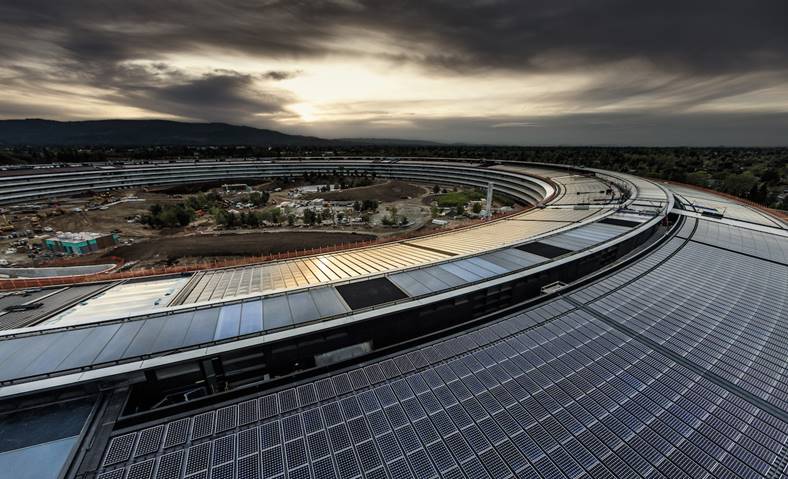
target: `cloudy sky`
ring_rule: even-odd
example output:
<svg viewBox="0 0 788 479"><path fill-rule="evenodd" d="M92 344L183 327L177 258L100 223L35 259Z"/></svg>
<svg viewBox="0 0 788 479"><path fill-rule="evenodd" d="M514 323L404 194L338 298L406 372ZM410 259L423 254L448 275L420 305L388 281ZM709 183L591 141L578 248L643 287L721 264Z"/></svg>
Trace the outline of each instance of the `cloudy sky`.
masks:
<svg viewBox="0 0 788 479"><path fill-rule="evenodd" d="M788 1L732 1L530 0L380 0L221 0L180 1L4 0L0 4L0 118L46 118L64 120L119 118L163 118L190 121L219 121L329 137L380 137L505 144L787 145L788 136Z"/></svg>

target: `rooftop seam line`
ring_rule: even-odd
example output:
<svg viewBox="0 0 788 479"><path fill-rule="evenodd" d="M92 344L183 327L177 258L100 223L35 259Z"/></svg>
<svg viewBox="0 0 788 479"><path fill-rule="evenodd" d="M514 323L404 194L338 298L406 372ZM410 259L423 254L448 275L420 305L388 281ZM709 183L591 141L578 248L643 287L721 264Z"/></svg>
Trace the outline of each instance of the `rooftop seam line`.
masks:
<svg viewBox="0 0 788 479"><path fill-rule="evenodd" d="M738 251L727 248L717 245L710 244L705 242L689 238L686 238L690 241L710 247L711 247L723 250L732 253L756 259L773 263L782 266L788 267L788 264L772 259L761 257L740 251Z"/></svg>
<svg viewBox="0 0 788 479"><path fill-rule="evenodd" d="M403 241L401 244L411 247L424 250L446 255L451 257L458 256L458 254L445 251L435 248L433 248L421 245L413 244L407 241Z"/></svg>
<svg viewBox="0 0 788 479"><path fill-rule="evenodd" d="M562 297L579 309L592 315L609 326L632 338L701 376L731 393L747 401L754 406L766 411L785 422L788 422L788 411L781 408L751 393L745 389L698 365L640 333L592 309L570 297Z"/></svg>

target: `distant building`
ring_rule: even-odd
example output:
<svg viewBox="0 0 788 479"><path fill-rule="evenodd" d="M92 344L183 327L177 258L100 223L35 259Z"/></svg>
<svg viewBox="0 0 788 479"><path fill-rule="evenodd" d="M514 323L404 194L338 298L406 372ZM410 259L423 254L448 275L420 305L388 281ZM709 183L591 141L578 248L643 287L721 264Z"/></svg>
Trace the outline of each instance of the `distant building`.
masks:
<svg viewBox="0 0 788 479"><path fill-rule="evenodd" d="M78 255L86 254L110 247L118 243L118 238L116 234L93 233L89 232L69 233L65 233L59 232L56 236L44 239L43 245L46 249L53 252Z"/></svg>
<svg viewBox="0 0 788 479"><path fill-rule="evenodd" d="M222 185L223 189L224 189L225 193L246 192L251 192L252 188L246 184L240 183L236 184L226 184Z"/></svg>

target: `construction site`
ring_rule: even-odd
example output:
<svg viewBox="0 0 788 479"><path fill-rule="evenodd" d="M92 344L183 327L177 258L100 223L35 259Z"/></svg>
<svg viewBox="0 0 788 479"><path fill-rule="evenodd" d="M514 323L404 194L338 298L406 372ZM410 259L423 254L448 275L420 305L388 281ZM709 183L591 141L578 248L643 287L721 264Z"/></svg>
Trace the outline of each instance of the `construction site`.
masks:
<svg viewBox="0 0 788 479"><path fill-rule="evenodd" d="M154 268L188 267L256 261L271 255L294 254L318 248L340 248L356 244L385 241L467 225L487 214L483 189L442 184L378 179L368 176L354 177L305 175L299 177L216 181L161 187L126 188L103 192L88 192L0 209L0 274L7 277L25 277L33 267L114 264L117 271L142 271ZM108 237L113 240L88 247L53 247L59 237ZM495 212L513 211L519 206L507 197L496 197Z"/></svg>

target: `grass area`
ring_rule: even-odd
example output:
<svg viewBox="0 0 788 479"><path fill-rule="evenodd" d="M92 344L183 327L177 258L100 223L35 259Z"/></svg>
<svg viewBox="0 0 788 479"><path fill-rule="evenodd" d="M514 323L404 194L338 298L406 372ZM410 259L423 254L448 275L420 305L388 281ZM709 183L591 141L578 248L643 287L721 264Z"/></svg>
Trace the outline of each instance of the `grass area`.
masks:
<svg viewBox="0 0 788 479"><path fill-rule="evenodd" d="M439 207L456 207L465 205L471 201L475 201L484 198L484 193L474 190L462 191L450 192L439 195L436 199Z"/></svg>

